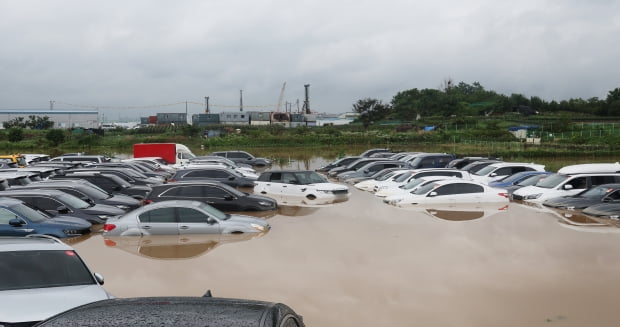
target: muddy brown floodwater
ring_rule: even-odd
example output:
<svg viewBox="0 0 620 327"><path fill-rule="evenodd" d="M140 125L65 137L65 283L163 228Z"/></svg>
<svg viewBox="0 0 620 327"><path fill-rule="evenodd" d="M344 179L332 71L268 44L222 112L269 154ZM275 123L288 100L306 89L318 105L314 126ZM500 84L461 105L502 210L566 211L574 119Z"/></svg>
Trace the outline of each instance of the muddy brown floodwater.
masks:
<svg viewBox="0 0 620 327"><path fill-rule="evenodd" d="M285 303L302 315L308 326L516 326L619 326L620 318L617 309L620 299L620 228L512 202L507 208L501 206L405 209L388 206L371 194L352 188L350 201L323 207L284 207L275 212L263 214L273 228L267 234L256 237L243 235L146 238L118 238L106 240L99 234L72 241L73 245L91 268L105 276L105 289L118 297L182 295L200 296L209 288L215 296L253 299Z"/></svg>

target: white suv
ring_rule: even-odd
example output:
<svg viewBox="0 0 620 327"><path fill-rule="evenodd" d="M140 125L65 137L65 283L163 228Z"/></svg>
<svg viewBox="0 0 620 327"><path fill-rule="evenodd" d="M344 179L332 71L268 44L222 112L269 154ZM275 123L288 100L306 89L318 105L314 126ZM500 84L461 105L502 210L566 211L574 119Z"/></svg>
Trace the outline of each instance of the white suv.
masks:
<svg viewBox="0 0 620 327"><path fill-rule="evenodd" d="M0 326L9 325L30 325L59 313L80 305L113 297L102 288L103 276L91 272L72 247L53 237L35 234L24 237L0 237L0 294Z"/></svg>
<svg viewBox="0 0 620 327"><path fill-rule="evenodd" d="M515 190L512 195L512 200L522 200L534 202L542 202L548 199L556 197L573 195L578 193L593 186L604 184L616 183L620 183L620 164L616 163L614 164L588 164L567 166L562 168L555 174L546 177L533 186L528 186Z"/></svg>

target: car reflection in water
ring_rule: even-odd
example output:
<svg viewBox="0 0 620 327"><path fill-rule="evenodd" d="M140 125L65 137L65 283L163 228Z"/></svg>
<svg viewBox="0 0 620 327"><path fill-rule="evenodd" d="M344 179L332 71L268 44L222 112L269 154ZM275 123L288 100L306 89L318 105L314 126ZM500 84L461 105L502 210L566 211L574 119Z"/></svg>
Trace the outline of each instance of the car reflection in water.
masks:
<svg viewBox="0 0 620 327"><path fill-rule="evenodd" d="M620 226L613 221L606 219L599 219L584 214L579 211L551 209L551 212L558 217L558 221L561 226L574 230L583 232L614 233L620 233Z"/></svg>
<svg viewBox="0 0 620 327"><path fill-rule="evenodd" d="M443 206L437 205L429 205L416 207L408 210L421 212L432 217L450 221L467 221L485 218L507 211L509 207L508 205L500 205L486 204L474 205L476 204L468 205L464 204L462 205L454 206L447 205Z"/></svg>
<svg viewBox="0 0 620 327"><path fill-rule="evenodd" d="M197 234L175 235L135 236L108 236L104 237L104 244L109 247L113 247L130 253L136 255L152 259L164 260L169 259L188 259L197 257L205 254L222 244L246 241L262 236L268 232L263 233L223 234Z"/></svg>

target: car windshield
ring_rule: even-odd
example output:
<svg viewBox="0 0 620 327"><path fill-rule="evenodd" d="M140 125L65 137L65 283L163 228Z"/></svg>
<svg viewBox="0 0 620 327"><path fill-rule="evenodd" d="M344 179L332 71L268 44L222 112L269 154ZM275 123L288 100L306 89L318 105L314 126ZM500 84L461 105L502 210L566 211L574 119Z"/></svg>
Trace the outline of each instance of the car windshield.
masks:
<svg viewBox="0 0 620 327"><path fill-rule="evenodd" d="M299 182L303 185L321 183L328 183L327 179L323 176L315 172L311 171L306 171L308 172L297 172L296 171L295 176Z"/></svg>
<svg viewBox="0 0 620 327"><path fill-rule="evenodd" d="M589 189L577 195L577 197L595 199L600 199L604 197L615 190L614 188L605 187L601 186L597 186Z"/></svg>
<svg viewBox="0 0 620 327"><path fill-rule="evenodd" d="M85 285L96 284L90 272L82 261L73 250L32 250L30 251L14 251L0 252L0 291L25 289Z"/></svg>
<svg viewBox="0 0 620 327"><path fill-rule="evenodd" d="M435 188L439 186L439 184L433 183L429 183L425 185L412 192L414 194L419 195L423 195L427 193Z"/></svg>
<svg viewBox="0 0 620 327"><path fill-rule="evenodd" d="M219 210L205 203L201 203L199 207L203 210L210 214L212 216L219 220L226 220L230 218L230 216Z"/></svg>
<svg viewBox="0 0 620 327"><path fill-rule="evenodd" d="M474 173L476 175L481 176L485 176L487 175L496 169L496 168L498 168L493 165L489 165L481 169Z"/></svg>
<svg viewBox="0 0 620 327"><path fill-rule="evenodd" d="M512 183L519 180L523 178L524 174L518 173L517 173L505 177L499 180L499 181L507 183Z"/></svg>
<svg viewBox="0 0 620 327"><path fill-rule="evenodd" d="M548 176L537 183L536 182L535 186L549 189L553 188L557 186L568 179L569 177L570 176L559 174L555 174Z"/></svg>
<svg viewBox="0 0 620 327"><path fill-rule="evenodd" d="M407 190L412 189L426 182L428 182L429 181L421 178L417 178L412 180L406 184L400 187L403 189Z"/></svg>
<svg viewBox="0 0 620 327"><path fill-rule="evenodd" d="M398 173L394 171L393 171L376 178L377 181L383 181L395 176Z"/></svg>
<svg viewBox="0 0 620 327"><path fill-rule="evenodd" d="M533 175L528 177L515 185L522 186L529 186L534 185L547 176L545 175Z"/></svg>
<svg viewBox="0 0 620 327"><path fill-rule="evenodd" d="M11 207L11 209L19 214L24 217L27 217L31 222L38 223L42 222L47 221L50 217L40 211L33 208L25 204L20 204L22 205L16 205Z"/></svg>
<svg viewBox="0 0 620 327"><path fill-rule="evenodd" d="M404 173L396 178L393 180L398 183L403 182L413 174L415 173L413 171L409 171L405 173Z"/></svg>
<svg viewBox="0 0 620 327"><path fill-rule="evenodd" d="M88 208L92 205L88 203L73 195L67 194L60 194L57 199L62 202L66 204L72 208L83 209Z"/></svg>

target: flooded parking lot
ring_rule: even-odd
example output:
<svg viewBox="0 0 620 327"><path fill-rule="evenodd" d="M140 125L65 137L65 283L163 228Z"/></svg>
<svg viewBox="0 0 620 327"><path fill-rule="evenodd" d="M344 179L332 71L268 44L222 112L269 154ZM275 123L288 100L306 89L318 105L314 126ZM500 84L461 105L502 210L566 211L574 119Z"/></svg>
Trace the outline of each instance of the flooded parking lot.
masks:
<svg viewBox="0 0 620 327"><path fill-rule="evenodd" d="M200 296L209 288L215 296L244 298L286 303L301 315L309 326L617 326L620 321L615 309L620 300L620 287L617 282L620 271L620 229L568 214L562 215L544 209L513 203L508 206L460 207L431 207L409 210L388 206L373 195L351 187L350 201L322 207L285 206L276 212L256 213L268 220L273 229L264 235L231 235L104 239L100 233L75 241L73 245L91 268L105 276L105 289L118 297L178 295ZM322 163L311 163L312 169Z"/></svg>

